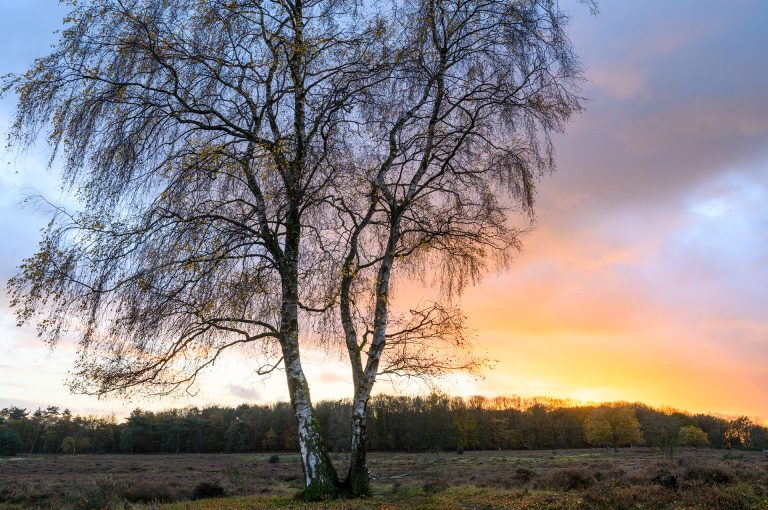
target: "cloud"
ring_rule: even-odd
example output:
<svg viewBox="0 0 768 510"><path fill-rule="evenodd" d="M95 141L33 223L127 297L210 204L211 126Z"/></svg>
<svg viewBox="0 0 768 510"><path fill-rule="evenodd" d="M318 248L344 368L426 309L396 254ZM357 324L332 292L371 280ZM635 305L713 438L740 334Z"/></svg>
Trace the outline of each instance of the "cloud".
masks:
<svg viewBox="0 0 768 510"><path fill-rule="evenodd" d="M256 389L238 385L230 384L226 386L226 388L230 395L247 400L254 401L260 401L261 397L260 393Z"/></svg>
<svg viewBox="0 0 768 510"><path fill-rule="evenodd" d="M30 410L36 409L39 407L45 407L45 405L37 401L27 399L5 398L0 398L0 408L5 408L13 406L23 408Z"/></svg>
<svg viewBox="0 0 768 510"><path fill-rule="evenodd" d="M607 68L596 68L590 71L589 76L594 85L603 90L617 100L624 101L630 98L640 95L646 90L647 84L647 77L644 71L636 67L609 67Z"/></svg>
<svg viewBox="0 0 768 510"><path fill-rule="evenodd" d="M468 293L464 300L465 309L478 333L478 342L500 361L498 367L486 382L489 388L508 387L507 392L527 394L527 379L555 389L558 395L577 398L597 392L602 395L700 411L760 415L768 405L768 348L768 323L764 311L768 298L768 246L765 226L768 222L768 165L758 163L739 172L724 170L657 208L639 204L617 210L604 204L580 203L591 211L561 209L556 201L547 201L548 209L524 251L508 274L490 278ZM719 383L728 379L727 389Z"/></svg>
<svg viewBox="0 0 768 510"><path fill-rule="evenodd" d="M340 383L347 383L351 380L347 376L334 372L325 370L320 372L317 378L320 382L327 384Z"/></svg>
<svg viewBox="0 0 768 510"><path fill-rule="evenodd" d="M768 15L768 4L762 0L744 0L738 8L725 9L716 2L681 1L673 4L656 2L605 2L598 18L575 10L574 43L587 68L586 111L568 127L567 134L555 140L559 171L539 186L537 229L525 240L525 248L509 273L489 278L466 294L463 304L477 335L477 344L500 363L484 380L470 385L448 385L449 391L493 394L552 395L579 398L640 400L695 410L757 415L768 409L768 321L764 312L768 297L768 107L768 74L763 53L768 41L763 21ZM0 230L9 242L0 248L0 272L9 273L23 257L34 253L38 218L15 208L16 190L44 177L33 160L29 173L5 174L6 189L0 190ZM226 382L246 379L250 373L241 363L242 374L228 367L215 372L204 389L247 400L274 400L285 395L285 381L276 376L262 391ZM306 362L315 398L337 398L339 383L349 384L348 367ZM22 360L37 361L41 346L32 342L33 335L14 330L8 309L0 307L0 341ZM34 398L49 395L40 380L59 381L59 376L13 371L14 380L30 389L15 396ZM5 39L17 41L12 51L14 69L51 41L29 48L27 39L0 29L0 48ZM397 295L419 299L416 287ZM0 106L0 117L9 110L5 101ZM15 10L0 6L0 15ZM377 390L391 390L383 383Z"/></svg>
<svg viewBox="0 0 768 510"><path fill-rule="evenodd" d="M699 184L730 168L747 164L763 157L768 149L768 103L764 100L768 82L768 68L756 62L763 62L762 48L768 45L768 35L755 20L755 16L768 14L768 4L748 0L749 6L725 11L716 4L685 1L661 9L653 2L607 2L598 18L577 17L574 43L584 60L591 85L584 92L589 99L586 112L568 128L568 134L556 143L560 171L547 185L561 196L569 192L589 196L590 212L676 200Z"/></svg>

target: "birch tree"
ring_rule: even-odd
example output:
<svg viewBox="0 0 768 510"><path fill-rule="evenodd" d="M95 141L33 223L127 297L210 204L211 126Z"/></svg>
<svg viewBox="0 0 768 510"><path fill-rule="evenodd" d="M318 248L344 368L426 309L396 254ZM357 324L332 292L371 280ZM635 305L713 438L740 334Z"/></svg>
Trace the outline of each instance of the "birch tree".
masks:
<svg viewBox="0 0 768 510"><path fill-rule="evenodd" d="M550 134L562 131L567 121L582 108L577 89L583 74L566 33L567 16L556 1L547 0L422 0L398 3L385 30L393 68L387 80L367 91L370 97L361 110L362 149L349 164L360 176L351 190L349 185L335 194L346 249L340 271L340 319L351 365L354 385L352 423L351 460L346 479L347 490L356 494L370 494L366 455L366 407L376 380L383 372L411 376L440 376L451 370L473 368L478 360L447 356L466 343L462 315L451 303L466 286L476 282L489 268L505 269L520 241L520 230L513 226L515 213L533 219L536 179L555 168ZM434 278L442 299L393 318L393 283L420 275Z"/></svg>
<svg viewBox="0 0 768 510"><path fill-rule="evenodd" d="M92 0L73 8L57 48L22 76L6 78L2 92L16 91L20 104L10 140L21 148L31 145L42 128L48 126L53 162L62 162L65 185L80 201L78 211L57 209L37 251L8 284L19 322L37 324L40 335L54 345L68 334L78 337L80 350L72 389L93 394L144 392L161 394L193 388L199 374L231 349L247 348L260 374L283 368L297 424L307 499L370 493L365 446L365 410L377 377L383 374L428 377L478 367L479 360L457 354L466 343L464 317L451 299L493 267L506 268L520 235L508 220L511 213L533 214L535 179L554 168L550 139L581 107L576 88L581 72L565 32L566 16L554 0L408 0L361 3L338 0ZM345 480L339 481L319 432L300 355L300 326L340 312L339 328L353 371L352 460ZM438 275L441 298L402 314L394 314L392 288L399 278L429 273ZM330 340L331 328L317 339Z"/></svg>
<svg viewBox="0 0 768 510"><path fill-rule="evenodd" d="M29 147L42 129L47 127L53 162L60 162L66 188L78 201L78 210L57 209L35 255L25 261L8 285L19 323L36 323L41 336L53 345L69 334L79 339L79 356L72 384L73 390L93 394L145 392L159 394L193 388L198 375L232 348L250 347L254 368L265 373L280 367L284 370L297 423L307 500L337 495L338 479L317 426L300 355L299 324L334 303L325 292L327 250L313 249L325 236L321 218L336 168L329 162L346 152L347 113L382 73L375 55L378 27L374 16L364 15L353 3L333 0L93 0L73 5L55 51L37 60L25 75L5 77L3 93L18 93L18 114L9 138L18 147Z"/></svg>

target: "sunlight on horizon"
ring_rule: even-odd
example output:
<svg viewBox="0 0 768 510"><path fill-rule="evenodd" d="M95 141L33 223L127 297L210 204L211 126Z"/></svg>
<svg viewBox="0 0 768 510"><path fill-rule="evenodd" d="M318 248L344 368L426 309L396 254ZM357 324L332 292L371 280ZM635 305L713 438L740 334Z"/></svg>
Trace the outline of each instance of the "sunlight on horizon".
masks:
<svg viewBox="0 0 768 510"><path fill-rule="evenodd" d="M737 9L723 9L689 0L673 7L661 2L603 2L597 18L574 8L573 41L586 66L586 110L555 142L558 171L539 184L536 224L508 272L490 275L462 296L461 304L475 333L477 351L498 362L477 379L464 375L449 376L437 386L446 394L564 398L580 402L630 401L687 411L749 416L768 424L768 187L768 73L763 52L768 40L762 21L768 18L768 3L750 0ZM82 413L127 416L133 408L162 409L175 406L274 402L288 400L285 379L280 371L267 380L254 375L255 362L230 355L204 377L198 396L130 403L70 395L63 384L74 363L74 346L66 343L50 353L31 327L17 328L5 292L0 297L0 407L59 405ZM0 151L0 233L7 239L0 248L0 280L4 284L24 258L32 255L48 216L18 203L30 188L56 194L55 170L44 172L48 151L43 145L22 156ZM5 56L0 73L22 71L54 41L62 8L43 9L10 1L0 2L0 55ZM352 397L350 368L338 356L308 351L304 353L314 401ZM426 393L430 387L408 381L394 385L382 380L375 386L378 393ZM14 106L13 96L0 101L0 131L7 131ZM404 300L422 299L420 283L409 282L398 289ZM698 24L687 21L694 10Z"/></svg>

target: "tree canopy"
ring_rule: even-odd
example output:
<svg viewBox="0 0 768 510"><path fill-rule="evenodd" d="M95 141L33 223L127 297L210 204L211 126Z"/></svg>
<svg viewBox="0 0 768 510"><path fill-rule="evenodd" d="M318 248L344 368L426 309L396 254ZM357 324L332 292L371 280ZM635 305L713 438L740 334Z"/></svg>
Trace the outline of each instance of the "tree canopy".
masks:
<svg viewBox="0 0 768 510"><path fill-rule="evenodd" d="M585 421L584 427L586 440L589 444L615 448L628 445L641 443L642 435L635 410L629 407L619 406L601 406L590 412Z"/></svg>
<svg viewBox="0 0 768 510"><path fill-rule="evenodd" d="M193 453L297 451L296 424L290 403L280 402L271 404L243 404L236 407L209 406L155 411L136 409L125 419L76 415L53 406L23 413L17 408L0 409L0 436L13 438L18 453L62 453L65 441L78 443L76 453ZM375 395L368 406L368 447L373 451L454 451L459 445L468 450L557 449L584 448L590 446L585 437L585 426L594 406L583 406L555 399L527 399L516 397L485 398L481 397L462 398L441 394L419 396ZM726 447L724 433L736 419L703 414L694 415L678 412L674 414L682 419L680 447L708 446L718 448ZM351 413L350 400L316 402L317 419L331 452L349 452L351 429L347 426ZM639 404L618 404L635 411L644 439L636 445L657 446L651 438L658 417L670 417L669 410L658 410ZM768 448L768 428L754 425L751 449L758 450ZM694 444L682 438L685 433L694 429L703 442Z"/></svg>
<svg viewBox="0 0 768 510"><path fill-rule="evenodd" d="M353 377L352 460L346 486L353 494L367 494L365 409L378 374L432 376L479 366L482 360L454 355L466 344L463 316L451 299L491 267L505 268L521 239L509 217L521 211L532 219L536 179L555 168L551 139L583 105L577 91L583 73L566 33L567 15L555 0L403 0L384 4L331 0L93 0L73 4L57 47L23 75L7 78L1 91L18 93L18 113L11 132L11 142L26 148L47 127L53 162L61 162L65 186L79 201L76 211L58 207L37 251L8 283L19 323L36 322L40 335L53 345L69 334L79 338L79 356L71 388L90 394L193 391L198 374L231 348L247 348L257 373L285 370L309 499L337 495L339 482L318 426L301 360L301 345L311 341L346 346ZM424 275L428 267L437 276L442 298L398 316L391 309L393 282L408 275Z"/></svg>

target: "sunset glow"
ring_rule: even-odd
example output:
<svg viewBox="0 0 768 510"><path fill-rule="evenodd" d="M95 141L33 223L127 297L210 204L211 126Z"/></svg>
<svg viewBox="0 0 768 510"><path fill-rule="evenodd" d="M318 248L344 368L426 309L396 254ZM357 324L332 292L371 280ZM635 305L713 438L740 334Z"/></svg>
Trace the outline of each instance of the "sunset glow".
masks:
<svg viewBox="0 0 768 510"><path fill-rule="evenodd" d="M650 405L768 420L768 123L767 2L746 0L732 4L686 0L678 3L602 1L597 18L573 5L572 39L586 69L586 110L555 143L558 171L540 181L535 223L509 272L490 275L463 295L461 303L473 330L477 350L496 362L480 379L453 375L440 388L448 394L548 396L585 401L641 401ZM189 404L286 401L285 381L280 372L267 379L254 375L255 365L232 353L207 374L198 396L128 403L70 395L62 383L74 360L73 345L63 344L51 353L30 328L17 328L5 294L0 294L0 406L17 405L29 408L54 404L86 413L127 415L132 406L159 408ZM49 155L44 146L23 155L0 153L0 280L7 281L23 258L32 255L47 215L18 205L32 188L58 201L57 171L44 169ZM64 12L56 1L17 2L0 0L0 53L4 58L1 73L23 71L34 58L47 52ZM351 397L351 377L342 355L310 352L304 354L315 400ZM0 101L0 131L6 132L14 107L13 97ZM427 391L426 387L380 383L377 392Z"/></svg>

